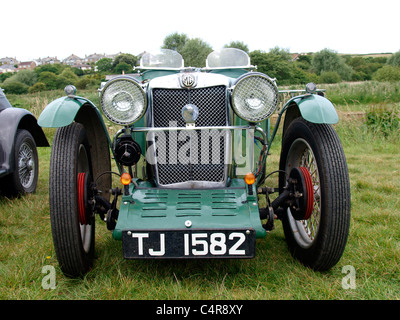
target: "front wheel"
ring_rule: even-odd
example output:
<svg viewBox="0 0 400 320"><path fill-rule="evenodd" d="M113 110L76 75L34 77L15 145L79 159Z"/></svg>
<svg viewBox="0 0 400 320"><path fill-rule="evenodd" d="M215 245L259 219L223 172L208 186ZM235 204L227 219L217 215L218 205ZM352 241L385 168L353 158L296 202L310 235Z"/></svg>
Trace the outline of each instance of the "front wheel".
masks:
<svg viewBox="0 0 400 320"><path fill-rule="evenodd" d="M280 173L280 191L287 185L287 178L293 168L299 168L302 172L306 171L311 179L309 190L313 193L310 213L305 217L298 217L292 212L292 208L287 208L282 218L283 227L287 244L292 255L306 265L318 271L328 270L338 262L344 251L348 236L350 220L350 189L349 178L345 156L339 138L332 126L325 124L316 124L308 122L302 118L298 118L291 123L284 135L280 160L280 170L285 171L287 175Z"/></svg>
<svg viewBox="0 0 400 320"><path fill-rule="evenodd" d="M54 246L61 270L68 276L74 277L84 275L91 268L94 258L95 226L93 211L88 205L89 193L89 187L92 181L92 171L90 151L85 129L81 124L75 122L68 126L57 129L54 139L51 154L49 188L51 222Z"/></svg>

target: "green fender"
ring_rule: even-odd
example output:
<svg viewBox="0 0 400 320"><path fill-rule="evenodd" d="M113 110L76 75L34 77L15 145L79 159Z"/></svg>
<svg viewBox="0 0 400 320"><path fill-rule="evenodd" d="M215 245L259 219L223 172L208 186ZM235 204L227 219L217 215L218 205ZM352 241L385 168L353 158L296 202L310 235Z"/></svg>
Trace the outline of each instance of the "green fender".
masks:
<svg viewBox="0 0 400 320"><path fill-rule="evenodd" d="M50 127L55 128L67 126L73 122L78 112L84 104L88 104L95 109L100 119L102 119L101 115L99 111L92 102L84 98L80 97L69 97L65 96L57 99L48 104L39 117L38 124L42 127Z"/></svg>
<svg viewBox="0 0 400 320"><path fill-rule="evenodd" d="M309 122L323 124L321 123L330 124L334 124L338 122L339 118L334 106L328 99L317 94L308 94L304 95L297 96L289 100L281 110L278 119L279 124L281 117L285 114L283 129L283 134L291 122L298 117L302 117ZM275 130L270 141L271 142L276 134Z"/></svg>
<svg viewBox="0 0 400 320"><path fill-rule="evenodd" d="M99 110L90 100L80 97L70 97L66 96L55 100L48 104L41 114L38 119L38 123L41 127L58 128L68 126L74 121L82 124L85 128L89 144L91 148L92 166L94 179L104 172L111 170L111 162L110 153L111 141L102 116ZM97 185L99 190L103 190L103 196L108 199L110 198L111 180L111 176L106 175Z"/></svg>
<svg viewBox="0 0 400 320"><path fill-rule="evenodd" d="M272 134L268 140L268 146L267 154L268 154L276 134L283 115L285 114L283 128L282 138L291 122L297 118L302 117L309 122L321 124L334 124L338 122L339 118L334 106L328 99L318 94L307 94L296 96L287 101L284 106L280 111Z"/></svg>
<svg viewBox="0 0 400 320"><path fill-rule="evenodd" d="M319 95L311 94L296 97L290 100L291 101L296 103L298 107L302 117L309 122L318 123L334 124L338 122L339 118L334 106L328 99Z"/></svg>

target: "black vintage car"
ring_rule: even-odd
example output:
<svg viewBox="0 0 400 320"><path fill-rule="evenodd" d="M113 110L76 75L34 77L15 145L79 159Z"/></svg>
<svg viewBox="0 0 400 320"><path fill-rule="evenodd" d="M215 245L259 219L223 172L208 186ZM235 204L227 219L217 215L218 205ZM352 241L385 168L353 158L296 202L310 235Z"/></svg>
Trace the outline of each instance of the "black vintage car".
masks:
<svg viewBox="0 0 400 320"><path fill-rule="evenodd" d="M35 117L27 110L20 108L14 108L7 99L2 89L0 87L0 190L3 195L11 196L15 196L19 194L31 193L35 191L37 185L39 168L38 155L36 146L50 146L43 131L38 125Z"/></svg>

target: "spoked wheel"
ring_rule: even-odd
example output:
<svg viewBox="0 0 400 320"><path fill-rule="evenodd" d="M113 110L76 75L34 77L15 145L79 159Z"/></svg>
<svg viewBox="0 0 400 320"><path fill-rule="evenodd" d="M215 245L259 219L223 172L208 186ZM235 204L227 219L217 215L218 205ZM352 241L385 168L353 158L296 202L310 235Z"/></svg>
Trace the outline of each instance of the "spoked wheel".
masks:
<svg viewBox="0 0 400 320"><path fill-rule="evenodd" d="M290 251L294 257L315 270L327 270L336 264L342 256L348 236L350 220L350 190L349 179L346 161L340 141L332 126L324 124L314 124L299 118L290 124L284 136L280 161L280 170L285 170L286 174L280 174L280 191L287 185L287 177L297 175L303 183L302 192L308 199L301 199L304 207L300 216L296 215L296 211L289 207L283 215L282 221L286 240Z"/></svg>
<svg viewBox="0 0 400 320"><path fill-rule="evenodd" d="M94 259L95 227L95 221L93 211L89 205L90 191L90 185L92 181L92 169L89 145L84 127L78 123L72 123L71 125L57 129L53 143L51 156L49 190L50 188L50 210L53 240L58 261L64 274L73 277L84 275L91 268Z"/></svg>
<svg viewBox="0 0 400 320"><path fill-rule="evenodd" d="M31 134L26 130L22 129L17 131L14 146L14 160L15 158L14 166L15 168L13 173L7 177L7 190L5 190L5 194L13 196L18 194L33 193L36 189L38 179L39 167L37 148L34 140Z"/></svg>

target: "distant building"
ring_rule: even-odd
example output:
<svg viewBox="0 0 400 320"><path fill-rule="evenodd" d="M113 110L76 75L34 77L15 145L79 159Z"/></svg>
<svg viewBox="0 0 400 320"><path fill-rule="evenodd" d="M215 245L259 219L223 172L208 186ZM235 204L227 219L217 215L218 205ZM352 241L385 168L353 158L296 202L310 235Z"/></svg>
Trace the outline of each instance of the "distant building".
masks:
<svg viewBox="0 0 400 320"><path fill-rule="evenodd" d="M32 70L36 67L36 63L33 61L25 61L27 62L22 62L18 64L18 71L23 70Z"/></svg>
<svg viewBox="0 0 400 320"><path fill-rule="evenodd" d="M92 68L92 66L87 64L82 63L80 64L71 65L71 67L81 69L82 71L91 70Z"/></svg>
<svg viewBox="0 0 400 320"><path fill-rule="evenodd" d="M14 58L6 57L5 58L1 58L0 61L0 65L18 65L19 62Z"/></svg>
<svg viewBox="0 0 400 320"><path fill-rule="evenodd" d="M114 54L105 55L104 57L106 58L110 58L110 59L114 60L115 58L116 57L121 54L122 54L121 51L120 53Z"/></svg>
<svg viewBox="0 0 400 320"><path fill-rule="evenodd" d="M291 53L292 59L292 61L296 61L302 56L306 56L309 54L305 53L293 53L292 55Z"/></svg>
<svg viewBox="0 0 400 320"><path fill-rule="evenodd" d="M40 58L35 60L35 61L38 67L40 65L53 64L58 64L62 62L56 58L58 57L47 57L45 58Z"/></svg>
<svg viewBox="0 0 400 320"><path fill-rule="evenodd" d="M84 60L81 58L73 54L72 54L66 58L62 61L63 64L72 66L75 65L79 65L83 64Z"/></svg>
<svg viewBox="0 0 400 320"><path fill-rule="evenodd" d="M17 68L14 67L14 65L6 64L2 64L4 65L0 65L0 74L3 73L10 73L8 72L12 73L17 72Z"/></svg>
<svg viewBox="0 0 400 320"><path fill-rule="evenodd" d="M95 53L84 57L84 63L88 64L95 63L100 60L100 59L105 58L105 54L99 54Z"/></svg>

